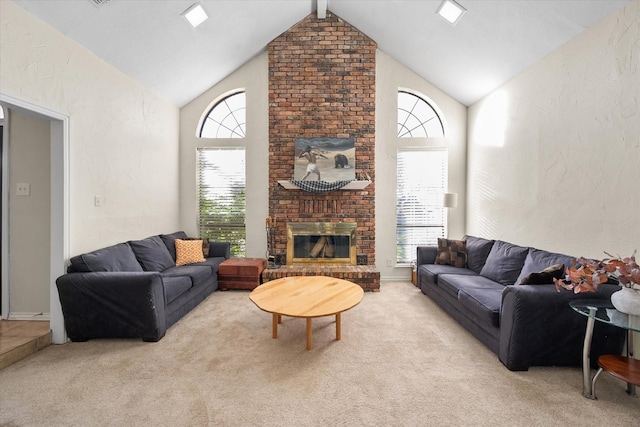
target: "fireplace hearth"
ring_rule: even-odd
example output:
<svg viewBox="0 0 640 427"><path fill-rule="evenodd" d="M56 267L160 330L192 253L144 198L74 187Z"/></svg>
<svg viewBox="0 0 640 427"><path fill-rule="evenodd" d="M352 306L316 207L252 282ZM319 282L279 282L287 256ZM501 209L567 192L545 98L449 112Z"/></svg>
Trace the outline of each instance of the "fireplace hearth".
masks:
<svg viewBox="0 0 640 427"><path fill-rule="evenodd" d="M356 249L356 223L350 222L297 222L287 224L287 264L304 263L344 263L353 265L357 264Z"/></svg>

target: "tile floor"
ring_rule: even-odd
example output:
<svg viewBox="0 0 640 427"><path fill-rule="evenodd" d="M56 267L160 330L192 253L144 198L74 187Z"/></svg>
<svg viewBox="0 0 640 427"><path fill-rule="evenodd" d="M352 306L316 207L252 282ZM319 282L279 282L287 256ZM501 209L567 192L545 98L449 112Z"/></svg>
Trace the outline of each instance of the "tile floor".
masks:
<svg viewBox="0 0 640 427"><path fill-rule="evenodd" d="M31 355L45 347L51 344L51 338L50 323L45 321L0 320L0 370L18 361Z"/></svg>

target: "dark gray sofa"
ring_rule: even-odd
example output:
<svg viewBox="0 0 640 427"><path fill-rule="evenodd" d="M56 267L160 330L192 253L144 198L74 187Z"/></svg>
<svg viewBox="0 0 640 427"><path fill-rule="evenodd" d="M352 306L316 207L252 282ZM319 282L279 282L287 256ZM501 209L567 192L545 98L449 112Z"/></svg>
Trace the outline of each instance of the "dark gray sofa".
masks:
<svg viewBox="0 0 640 427"><path fill-rule="evenodd" d="M188 235L180 231L114 245L71 258L67 273L56 280L67 334L72 341L84 341L94 338L141 338L145 341L159 341L165 334L166 330L218 288L218 265L230 256L230 244L226 242L209 242L209 253L205 262L176 266L175 239L185 239Z"/></svg>
<svg viewBox="0 0 640 427"><path fill-rule="evenodd" d="M548 267L557 264L571 265L573 257L528 247L523 247L499 240L495 241L466 235L466 267L457 267L450 265L436 264L437 246L422 246L417 248L417 283L423 293L431 298L443 309L490 349L508 369L515 371L528 370L529 366L580 366L582 361L582 352L587 318L575 312L569 305L570 300L592 298L609 299L611 294L620 288L614 284L601 284L597 292L576 294L564 289L557 291L551 279L545 284L519 284L532 273L537 274ZM625 335L624 330L596 321L591 349L591 360L594 364L600 354L620 354L624 344Z"/></svg>

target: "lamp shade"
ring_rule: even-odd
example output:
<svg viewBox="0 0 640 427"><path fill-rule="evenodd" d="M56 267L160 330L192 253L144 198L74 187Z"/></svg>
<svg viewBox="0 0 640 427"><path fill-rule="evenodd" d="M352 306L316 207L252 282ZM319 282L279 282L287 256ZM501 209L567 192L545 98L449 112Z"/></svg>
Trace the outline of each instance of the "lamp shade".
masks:
<svg viewBox="0 0 640 427"><path fill-rule="evenodd" d="M443 207L448 208L453 208L457 207L457 202L458 194L456 193L444 193L443 196Z"/></svg>

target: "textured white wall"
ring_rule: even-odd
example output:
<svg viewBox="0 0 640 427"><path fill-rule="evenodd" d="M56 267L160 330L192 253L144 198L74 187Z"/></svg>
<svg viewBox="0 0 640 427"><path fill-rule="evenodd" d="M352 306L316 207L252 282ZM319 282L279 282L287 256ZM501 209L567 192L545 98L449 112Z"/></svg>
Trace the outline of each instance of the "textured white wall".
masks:
<svg viewBox="0 0 640 427"><path fill-rule="evenodd" d="M51 28L9 1L0 1L0 92L69 116L70 236L70 254L73 255L118 242L176 230L179 225L178 214L178 109L155 93L126 76L62 34ZM97 194L105 199L103 207L94 207L94 198Z"/></svg>
<svg viewBox="0 0 640 427"><path fill-rule="evenodd" d="M449 159L448 191L458 193L458 207L448 210L449 237L460 238L464 235L466 176L466 129L467 111L466 107L445 94L379 49L376 56L376 264L383 280L408 280L410 276L410 269L406 267L395 267L396 253L396 182L397 150L402 145L447 147ZM429 98L440 115L445 125L445 139L414 138L410 140L397 137L397 91L402 88L417 91ZM387 267L387 260L392 260L393 267Z"/></svg>
<svg viewBox="0 0 640 427"><path fill-rule="evenodd" d="M196 149L206 147L224 147L245 146L246 182L246 220L247 226L246 257L265 257L266 245L265 219L268 214L268 56L264 51L216 85L180 109L180 175L181 179L180 190L180 218L181 226L190 236L198 235L196 184ZM211 108L213 102L221 96L237 88L244 88L246 92L246 139L216 139L196 137L199 122L203 114Z"/></svg>
<svg viewBox="0 0 640 427"><path fill-rule="evenodd" d="M513 79L469 109L469 147L467 233L577 255L603 258L603 250L628 255L640 245L640 3L634 0L619 12L607 18Z"/></svg>

